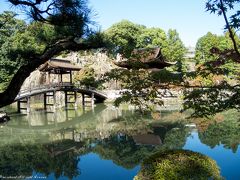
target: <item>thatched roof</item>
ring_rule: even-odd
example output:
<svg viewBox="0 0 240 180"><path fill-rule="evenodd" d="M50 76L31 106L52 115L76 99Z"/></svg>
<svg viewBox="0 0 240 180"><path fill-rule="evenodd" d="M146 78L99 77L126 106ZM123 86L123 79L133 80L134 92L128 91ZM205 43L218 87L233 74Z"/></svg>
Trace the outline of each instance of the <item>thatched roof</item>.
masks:
<svg viewBox="0 0 240 180"><path fill-rule="evenodd" d="M38 69L43 72L49 72L57 74L62 73L60 74L66 73L70 71L77 71L81 70L81 67L80 67L76 65L70 64L72 63L68 60L56 59L51 59L49 60L40 66Z"/></svg>
<svg viewBox="0 0 240 180"><path fill-rule="evenodd" d="M120 67L126 68L129 69L137 68L138 69L142 68L143 69L162 69L173 65L176 63L166 62L162 55L159 47L155 47L157 48L147 48L137 49L133 50L133 51L129 59L127 60L120 61L116 62L114 62L114 64Z"/></svg>

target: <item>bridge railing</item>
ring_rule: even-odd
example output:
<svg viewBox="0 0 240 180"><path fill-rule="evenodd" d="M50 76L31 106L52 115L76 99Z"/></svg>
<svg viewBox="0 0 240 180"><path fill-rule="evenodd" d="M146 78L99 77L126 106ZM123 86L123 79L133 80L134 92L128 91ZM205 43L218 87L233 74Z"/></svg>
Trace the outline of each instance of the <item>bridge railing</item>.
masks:
<svg viewBox="0 0 240 180"><path fill-rule="evenodd" d="M107 94L103 92L98 90L94 87L84 85L78 84L74 84L74 87L81 89L84 89L89 90L93 92L97 93L103 96L106 96L107 98Z"/></svg>
<svg viewBox="0 0 240 180"><path fill-rule="evenodd" d="M65 88L76 88L88 90L92 91L104 96L107 96L107 94L106 94L102 92L101 92L95 88L90 86L86 86L79 84L75 84L68 82L63 82L59 83L54 83L41 85L37 86L24 89L21 89L18 94L18 96L29 93L36 91L39 91L47 89Z"/></svg>
<svg viewBox="0 0 240 180"><path fill-rule="evenodd" d="M65 82L61 83L55 83L40 85L32 87L27 88L25 89L21 89L18 94L18 95L28 93L34 91L42 90L47 89L55 88L60 87L58 88L67 87L71 87L75 86L71 83Z"/></svg>

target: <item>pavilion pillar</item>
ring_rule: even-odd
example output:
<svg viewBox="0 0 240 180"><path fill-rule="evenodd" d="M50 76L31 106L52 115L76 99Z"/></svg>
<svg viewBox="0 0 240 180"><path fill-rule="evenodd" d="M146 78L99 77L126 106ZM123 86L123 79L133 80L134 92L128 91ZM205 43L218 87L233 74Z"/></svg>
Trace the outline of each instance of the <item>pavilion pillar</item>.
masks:
<svg viewBox="0 0 240 180"><path fill-rule="evenodd" d="M70 69L70 84L72 84L72 71Z"/></svg>

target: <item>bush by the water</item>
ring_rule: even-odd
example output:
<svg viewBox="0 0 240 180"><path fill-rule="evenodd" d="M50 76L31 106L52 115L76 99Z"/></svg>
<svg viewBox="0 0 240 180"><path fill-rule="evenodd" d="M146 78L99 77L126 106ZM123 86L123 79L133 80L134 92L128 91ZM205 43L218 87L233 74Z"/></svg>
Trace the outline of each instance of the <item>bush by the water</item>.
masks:
<svg viewBox="0 0 240 180"><path fill-rule="evenodd" d="M218 179L222 179L220 174L220 170L215 161L208 157L199 153L194 152L187 150L169 150L171 151L160 152L153 155L145 160L142 164L141 170L138 174L134 179L135 180L185 180L189 179L193 180Z"/></svg>

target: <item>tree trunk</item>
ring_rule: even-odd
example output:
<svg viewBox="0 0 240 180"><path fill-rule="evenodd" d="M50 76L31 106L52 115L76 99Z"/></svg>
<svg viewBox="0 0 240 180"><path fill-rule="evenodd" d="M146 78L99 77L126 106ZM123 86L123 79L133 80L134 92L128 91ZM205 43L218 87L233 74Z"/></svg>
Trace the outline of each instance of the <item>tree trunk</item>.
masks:
<svg viewBox="0 0 240 180"><path fill-rule="evenodd" d="M239 58L240 56L240 55L236 41L234 37L234 35L228 20L224 6L223 1L224 0L220 0L220 8L223 14L224 19L226 24L226 26L229 32L229 36L231 39L234 47L234 51L235 50L237 55L238 55Z"/></svg>
<svg viewBox="0 0 240 180"><path fill-rule="evenodd" d="M13 103L17 95L20 90L22 85L27 77L42 64L46 62L48 60L57 55L64 50L74 50L72 51L83 50L92 49L101 47L101 45L99 44L91 44L83 43L79 44L75 42L72 40L63 40L61 41L60 41L50 48L47 49L42 55L29 57L28 62L30 62L25 65L21 66L13 77L10 83L7 88L4 92L0 93L0 108L9 105Z"/></svg>

